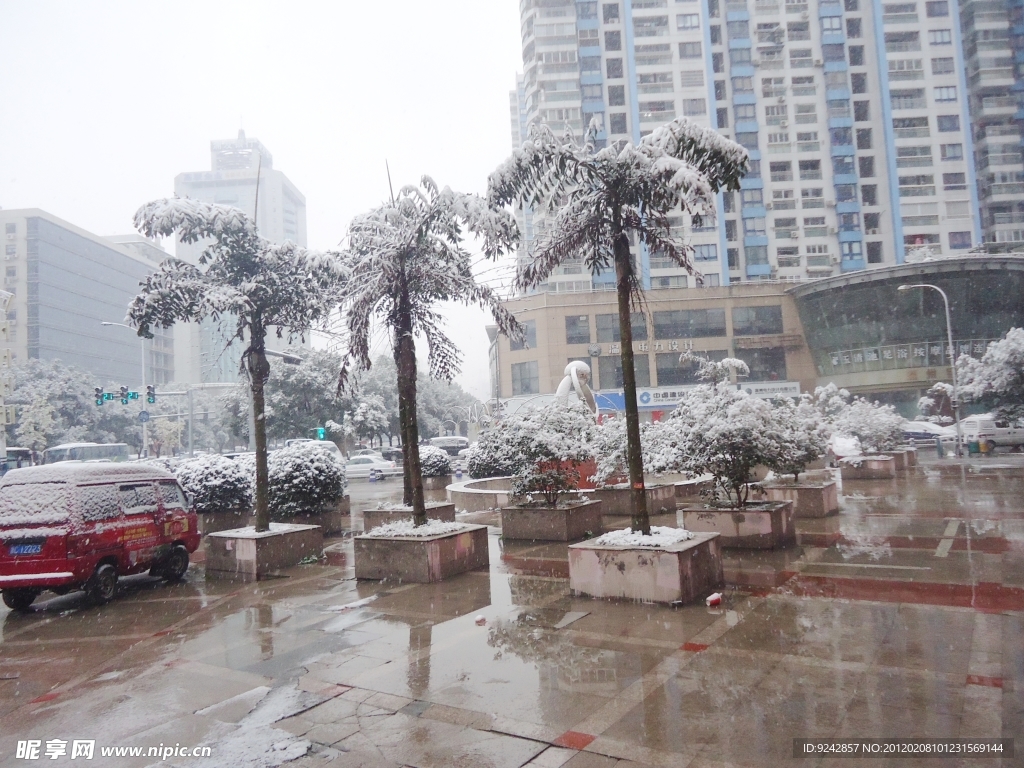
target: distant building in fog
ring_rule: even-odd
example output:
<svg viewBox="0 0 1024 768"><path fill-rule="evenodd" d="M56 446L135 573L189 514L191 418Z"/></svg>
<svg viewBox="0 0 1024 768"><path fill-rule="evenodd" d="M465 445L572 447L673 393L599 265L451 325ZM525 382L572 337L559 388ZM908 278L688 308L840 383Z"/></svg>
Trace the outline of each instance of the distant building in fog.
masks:
<svg viewBox="0 0 1024 768"><path fill-rule="evenodd" d="M256 139L247 138L244 131L240 130L237 139L211 141L211 170L181 173L175 179L176 196L236 207L253 217L254 211L260 235L273 242L292 241L305 248L307 241L305 197L281 171L274 169L272 154ZM238 342L227 344L234 329L234 322L228 319L220 329L214 323L179 324L175 327L176 357L175 365L178 381L191 383L236 381L242 345ZM195 263L203 248L202 244L183 244L178 242L175 253L181 259ZM285 343L268 337L268 347L283 348ZM257 201L257 178L259 190Z"/></svg>
<svg viewBox="0 0 1024 768"><path fill-rule="evenodd" d="M27 359L56 360L87 370L96 377L96 385L126 385L137 389L140 385L142 340L131 330L114 326L103 327L102 322L123 323L130 300L138 293L140 282L168 255L155 243L135 235L107 239L88 232L39 209L0 210L4 252L4 289L14 294L7 316L8 331L6 341L0 333L0 344L15 361ZM171 332L157 331L153 341L146 341L147 383L163 384L173 379L174 350Z"/></svg>

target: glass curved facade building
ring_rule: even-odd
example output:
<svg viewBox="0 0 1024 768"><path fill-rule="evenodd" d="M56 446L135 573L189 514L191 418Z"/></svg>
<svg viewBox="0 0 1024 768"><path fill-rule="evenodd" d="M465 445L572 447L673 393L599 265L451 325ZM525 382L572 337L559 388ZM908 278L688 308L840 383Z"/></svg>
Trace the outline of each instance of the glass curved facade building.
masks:
<svg viewBox="0 0 1024 768"><path fill-rule="evenodd" d="M952 352L948 347L942 295L930 288L898 292L900 285L921 283L939 286L949 298L955 354L981 355L989 342L1000 338L1012 327L1024 327L1024 257L987 257L948 258L902 265L807 283L788 290L796 303L806 341L820 383L834 382L839 386L914 410L917 398L935 381L950 381Z"/></svg>

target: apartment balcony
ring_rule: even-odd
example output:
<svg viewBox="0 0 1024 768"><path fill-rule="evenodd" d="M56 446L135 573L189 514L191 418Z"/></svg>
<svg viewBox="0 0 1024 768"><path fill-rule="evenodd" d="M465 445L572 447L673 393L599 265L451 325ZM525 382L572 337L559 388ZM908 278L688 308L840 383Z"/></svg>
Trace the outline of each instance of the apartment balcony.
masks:
<svg viewBox="0 0 1024 768"><path fill-rule="evenodd" d="M999 201L1016 202L1018 198L1024 194L1024 182L1011 182L1007 183L998 183L983 185L980 188L981 197L991 201Z"/></svg>

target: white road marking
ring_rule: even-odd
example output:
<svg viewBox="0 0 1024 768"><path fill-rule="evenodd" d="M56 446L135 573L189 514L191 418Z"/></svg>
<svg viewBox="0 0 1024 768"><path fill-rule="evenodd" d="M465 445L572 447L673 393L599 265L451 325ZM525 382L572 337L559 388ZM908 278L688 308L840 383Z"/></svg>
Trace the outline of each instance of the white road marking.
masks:
<svg viewBox="0 0 1024 768"><path fill-rule="evenodd" d="M954 538L961 524L961 520L950 520L947 525L943 535L944 537L938 546L934 556L946 559L954 543Z"/></svg>

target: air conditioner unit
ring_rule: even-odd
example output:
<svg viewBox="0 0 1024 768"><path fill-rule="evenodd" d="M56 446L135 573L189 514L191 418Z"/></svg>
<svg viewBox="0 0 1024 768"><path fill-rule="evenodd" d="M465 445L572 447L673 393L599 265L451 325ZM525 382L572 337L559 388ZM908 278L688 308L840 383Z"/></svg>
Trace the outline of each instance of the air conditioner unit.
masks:
<svg viewBox="0 0 1024 768"><path fill-rule="evenodd" d="M788 121L784 120L779 122L779 127L784 128L788 127Z"/></svg>
<svg viewBox="0 0 1024 768"><path fill-rule="evenodd" d="M831 260L833 264L839 264L840 262L840 257L837 255L831 255Z"/></svg>
<svg viewBox="0 0 1024 768"><path fill-rule="evenodd" d="M767 202L765 206L767 211L768 210L772 210L774 206L772 202Z"/></svg>
<svg viewBox="0 0 1024 768"><path fill-rule="evenodd" d="M823 61L819 59L815 59L814 62L814 66L817 67L822 67L823 65Z"/></svg>
<svg viewBox="0 0 1024 768"><path fill-rule="evenodd" d="M753 59L749 62L752 66L756 67L760 66L761 61L757 59Z"/></svg>
<svg viewBox="0 0 1024 768"><path fill-rule="evenodd" d="M828 200L829 201L826 201L825 205L830 208L834 208L836 205L835 201Z"/></svg>
<svg viewBox="0 0 1024 768"><path fill-rule="evenodd" d="M838 233L838 232L837 228L833 227L829 227L827 232L831 235L834 235Z"/></svg>

